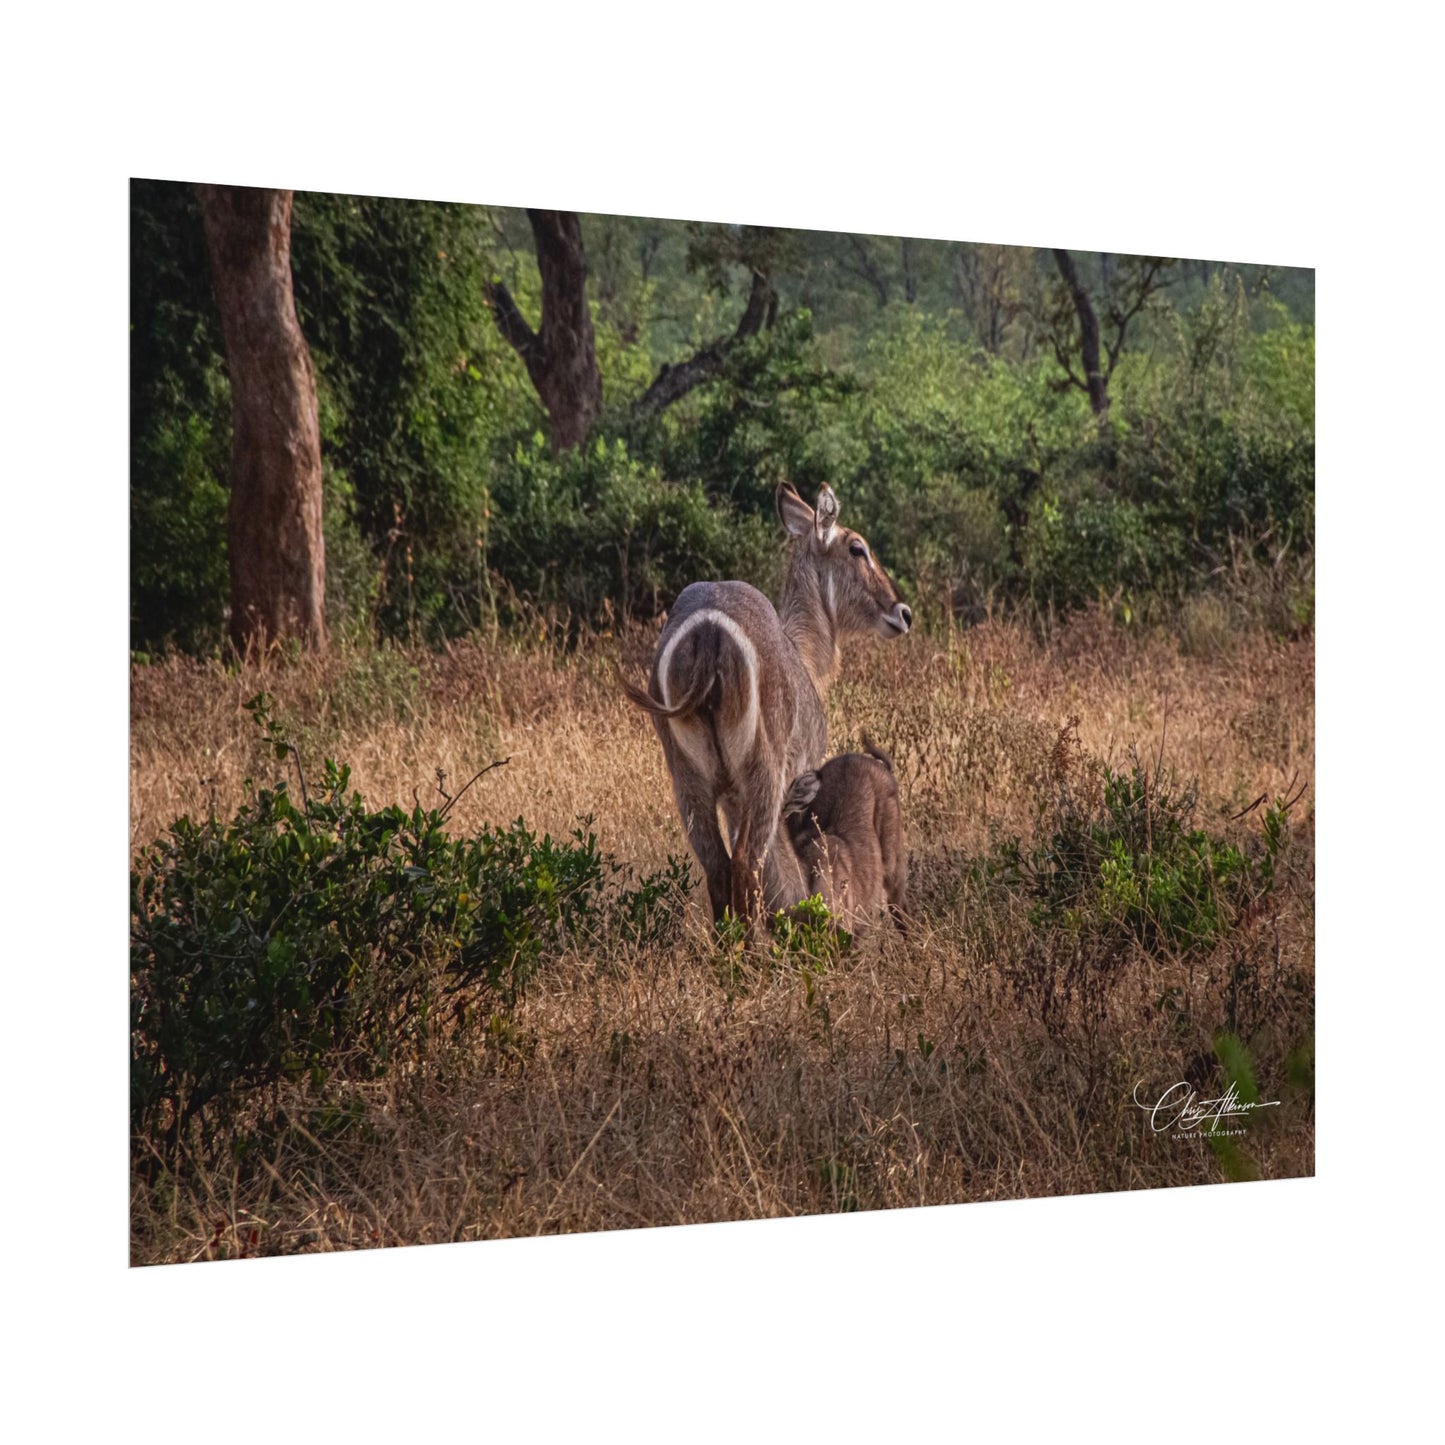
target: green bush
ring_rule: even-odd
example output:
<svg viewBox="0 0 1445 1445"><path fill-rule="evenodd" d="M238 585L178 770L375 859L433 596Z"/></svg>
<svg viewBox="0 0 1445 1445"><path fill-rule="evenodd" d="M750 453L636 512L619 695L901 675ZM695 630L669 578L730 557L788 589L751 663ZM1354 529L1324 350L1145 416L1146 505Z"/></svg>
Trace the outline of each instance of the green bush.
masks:
<svg viewBox="0 0 1445 1445"><path fill-rule="evenodd" d="M773 935L770 952L774 962L818 974L838 963L852 945L853 936L835 921L820 895L815 894L788 909L774 914Z"/></svg>
<svg viewBox="0 0 1445 1445"><path fill-rule="evenodd" d="M821 896L816 894L772 915L769 929L762 940L754 936L751 947L746 922L729 911L715 926L713 962L719 982L730 997L747 991L756 984L781 972L796 974L804 985L805 1006L811 1009L821 1001L817 982L844 958L853 945L853 935L836 922ZM756 946L764 940L767 947Z"/></svg>
<svg viewBox="0 0 1445 1445"><path fill-rule="evenodd" d="M1242 539L1264 563L1287 542L1297 554L1312 550L1314 515L1314 334L1271 298L1251 305L1239 283L1231 289L1216 281L1199 305L1187 313L1170 313L1174 330L1161 338L1157 357L1127 356L1117 378L1117 469L1111 484L1116 495L1142 508L1164 564L1156 570L1155 586L1177 596L1216 574Z"/></svg>
<svg viewBox="0 0 1445 1445"><path fill-rule="evenodd" d="M1197 788L1178 786L1136 763L1127 773L1079 765L1071 782L1062 782L1042 816L1041 838L1030 850L1011 842L995 858L996 873L1024 886L1034 900L1033 921L1183 955L1209 951L1241 921L1261 908L1274 891L1276 864L1287 837L1287 805L1278 801L1265 811L1259 846L1250 853L1196 826Z"/></svg>
<svg viewBox="0 0 1445 1445"><path fill-rule="evenodd" d="M135 180L131 189L130 466L131 578L131 647L156 649L168 642L199 653L218 643L223 633L227 594L226 521L231 433L230 396L198 207L191 187Z"/></svg>
<svg viewBox="0 0 1445 1445"><path fill-rule="evenodd" d="M535 430L544 415L518 358L500 337L484 299L482 283L489 271L491 237L488 213L480 207L299 191L293 221L293 266L298 314L315 360L323 419L323 451L328 464L345 477L357 536L371 552L371 575L363 580L362 615L384 635L435 637L463 632L482 621L482 572L491 472L518 432ZM353 575L366 569L354 547L336 559ZM520 300L531 301L537 284L530 278L517 286Z"/></svg>
<svg viewBox="0 0 1445 1445"><path fill-rule="evenodd" d="M422 1056L470 1002L504 1010L513 1005L536 970L576 939L652 938L675 926L692 883L685 863L675 860L631 889L607 891L621 871L583 825L567 841L534 834L522 821L456 838L444 828L455 797L439 808L369 808L349 786L350 769L327 760L319 789L297 801L285 782L261 790L230 820L182 818L138 857L132 876L132 1127L139 1136L180 1138L194 1120L210 1135L249 1101L264 1110L267 1087L303 1079L318 1087L337 1069L369 1075ZM294 753L258 697L250 706L280 757Z"/></svg>
<svg viewBox="0 0 1445 1445"><path fill-rule="evenodd" d="M632 457L624 440L599 439L554 459L540 434L517 448L510 467L499 475L493 492L494 516L488 544L488 564L515 592L535 606L595 622L611 616L650 616L667 607L683 587L698 579L735 577L769 586L778 553L775 522L735 513L725 504L709 499L699 484L667 482L655 467Z"/></svg>
<svg viewBox="0 0 1445 1445"><path fill-rule="evenodd" d="M1022 544L1023 572L1035 602L1041 607L1062 613L1119 593L1127 600L1151 591L1169 577L1168 539L1152 526L1147 511L1108 493L1067 498L1047 494L1034 507Z"/></svg>

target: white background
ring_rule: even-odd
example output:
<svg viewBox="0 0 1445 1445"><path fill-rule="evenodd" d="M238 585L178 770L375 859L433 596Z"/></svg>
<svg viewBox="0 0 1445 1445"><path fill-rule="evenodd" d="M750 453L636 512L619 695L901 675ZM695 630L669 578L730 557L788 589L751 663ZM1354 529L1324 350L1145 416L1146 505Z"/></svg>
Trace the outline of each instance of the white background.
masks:
<svg viewBox="0 0 1445 1445"><path fill-rule="evenodd" d="M439 1435L693 1439L1072 1435L1154 1440L1331 1427L1330 1435L1402 1436L1439 1361L1435 1055L1439 1041L1437 609L1441 374L1438 46L1409 6L1374 4L1349 28L1314 6L1116 4L958 7L530 6L129 6L7 22L3 294L5 851L4 1350L0 1408L28 1438L429 1439ZM1319 343L1319 1129L1317 1180L207 1266L129 1271L126 1264L127 178L135 174L1317 266Z"/></svg>

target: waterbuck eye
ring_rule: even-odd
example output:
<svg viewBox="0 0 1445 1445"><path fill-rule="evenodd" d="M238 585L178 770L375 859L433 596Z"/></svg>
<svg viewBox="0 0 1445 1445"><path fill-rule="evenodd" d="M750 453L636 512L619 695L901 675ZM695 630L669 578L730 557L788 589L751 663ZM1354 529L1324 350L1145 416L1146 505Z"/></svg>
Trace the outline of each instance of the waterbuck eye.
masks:
<svg viewBox="0 0 1445 1445"><path fill-rule="evenodd" d="M861 540L855 539L850 544L850 551L852 555L859 557L865 557L867 554L867 549L865 544Z"/></svg>

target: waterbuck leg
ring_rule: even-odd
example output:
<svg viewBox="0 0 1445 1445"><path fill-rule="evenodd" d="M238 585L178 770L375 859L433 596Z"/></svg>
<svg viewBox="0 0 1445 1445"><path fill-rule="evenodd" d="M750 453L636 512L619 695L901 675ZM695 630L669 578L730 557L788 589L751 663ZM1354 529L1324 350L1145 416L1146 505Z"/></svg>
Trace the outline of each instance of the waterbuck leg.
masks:
<svg viewBox="0 0 1445 1445"><path fill-rule="evenodd" d="M666 720L654 717L653 723L663 750L677 808L691 847L705 879L714 923L720 922L730 901L731 891L731 863L718 826L716 797L711 779L696 768L674 739L671 727Z"/></svg>
<svg viewBox="0 0 1445 1445"><path fill-rule="evenodd" d="M764 897L769 914L790 908L810 895L806 879L785 826L780 824L775 833L766 860Z"/></svg>
<svg viewBox="0 0 1445 1445"><path fill-rule="evenodd" d="M741 828L732 862L731 893L731 905L734 916L746 920L750 934L763 905L764 881L767 862L767 849L772 837L764 831L761 848L756 841L758 832L748 820Z"/></svg>
<svg viewBox="0 0 1445 1445"><path fill-rule="evenodd" d="M750 931L758 915L776 890L780 865L776 852L780 844L782 802L785 785L784 780L770 775L755 780L755 790L744 798L732 859L731 900L734 915L746 920Z"/></svg>
<svg viewBox="0 0 1445 1445"><path fill-rule="evenodd" d="M909 917L907 909L906 863L902 858L900 845L900 857L885 877L885 893L889 913L899 932L906 936L909 931Z"/></svg>
<svg viewBox="0 0 1445 1445"><path fill-rule="evenodd" d="M896 804L879 808L875 813L875 826L880 836L881 852L884 870L884 889L889 913L900 933L908 934L907 897L907 857L899 813Z"/></svg>
<svg viewBox="0 0 1445 1445"><path fill-rule="evenodd" d="M706 879L714 924L720 922L731 899L732 865L717 824L716 806L703 787L691 787L684 776L674 775L674 796L693 851Z"/></svg>

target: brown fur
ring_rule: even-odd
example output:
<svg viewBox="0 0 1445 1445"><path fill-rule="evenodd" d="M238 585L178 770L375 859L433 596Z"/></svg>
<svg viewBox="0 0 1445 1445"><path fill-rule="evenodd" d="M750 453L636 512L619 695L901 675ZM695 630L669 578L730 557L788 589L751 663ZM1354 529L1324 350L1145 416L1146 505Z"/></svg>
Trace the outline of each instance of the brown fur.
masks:
<svg viewBox="0 0 1445 1445"><path fill-rule="evenodd" d="M821 488L816 512L789 486L777 491L778 513L790 539L783 594L778 610L755 588L740 582L694 583L681 593L662 632L647 691L623 681L626 696L650 714L665 755L678 809L705 878L715 920L728 910L752 922L761 903L771 910L787 906L805 896L795 854L780 835L781 804L789 779L817 764L827 748L823 698L840 660L839 641L844 634L873 632L894 638L908 631L912 614L860 535L837 525L838 503L830 488ZM718 827L719 808L726 817L728 842Z"/></svg>
<svg viewBox="0 0 1445 1445"><path fill-rule="evenodd" d="M901 931L906 932L907 864L897 786L888 754L865 739L865 752L835 756L815 772L804 773L794 781L784 801L784 823L811 893L820 893L833 916L852 932L867 926L885 906Z"/></svg>

